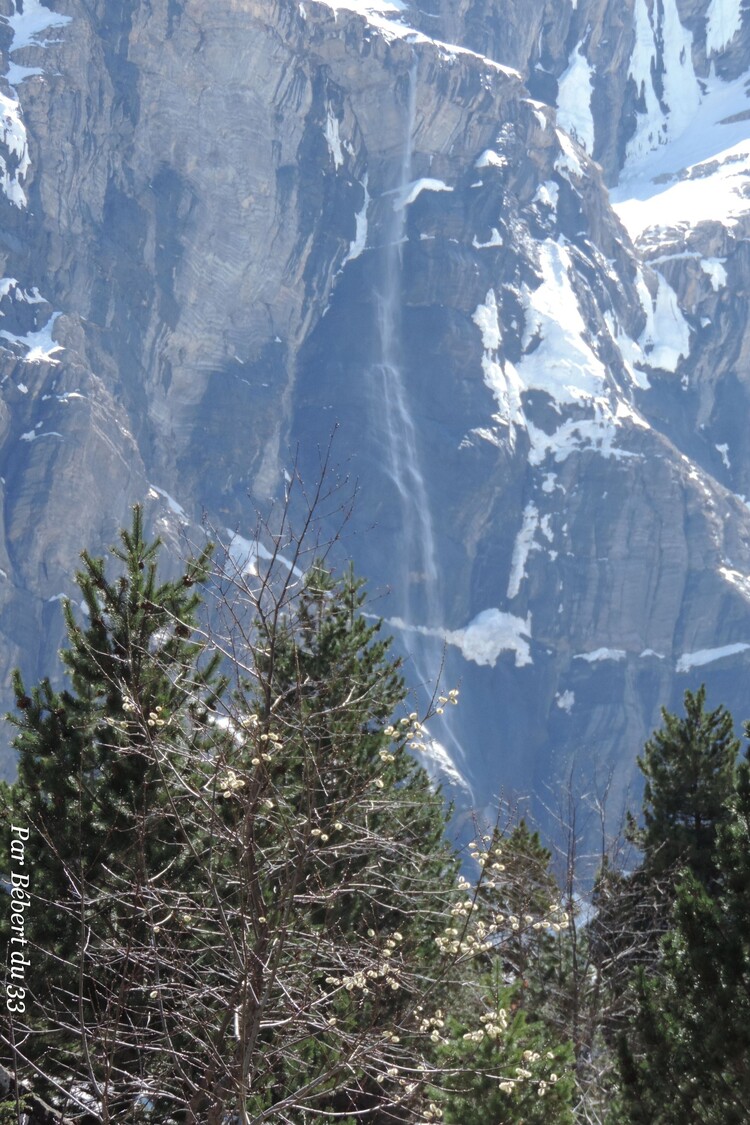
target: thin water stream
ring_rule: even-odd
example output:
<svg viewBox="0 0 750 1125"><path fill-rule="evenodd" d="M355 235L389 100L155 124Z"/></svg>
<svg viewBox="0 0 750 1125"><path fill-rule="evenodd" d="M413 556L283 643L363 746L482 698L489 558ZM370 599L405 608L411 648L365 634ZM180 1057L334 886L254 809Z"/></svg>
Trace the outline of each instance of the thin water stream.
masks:
<svg viewBox="0 0 750 1125"><path fill-rule="evenodd" d="M376 296L378 355L370 373L373 404L385 455L385 468L397 491L401 532L398 578L405 643L409 650L419 684L431 694L443 663L444 649L440 627L443 618L441 582L437 558L436 539L428 492L421 464L418 435L405 381L402 342L402 285L403 251L406 240L408 187L411 182L417 87L416 62L409 72L402 156L397 183L389 193L392 205L384 230L382 280ZM447 712L438 735L460 758L464 755L452 729L453 725Z"/></svg>

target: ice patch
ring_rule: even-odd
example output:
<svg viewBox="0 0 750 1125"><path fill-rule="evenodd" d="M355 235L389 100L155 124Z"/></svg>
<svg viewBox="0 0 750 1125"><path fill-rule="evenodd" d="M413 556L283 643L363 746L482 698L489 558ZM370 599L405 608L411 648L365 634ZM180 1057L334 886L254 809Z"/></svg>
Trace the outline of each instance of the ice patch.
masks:
<svg viewBox="0 0 750 1125"><path fill-rule="evenodd" d="M594 122L591 110L591 102L594 87L591 67L583 52L583 44L579 44L571 54L568 67L559 80L557 106L557 121L588 153L592 153L594 148Z"/></svg>
<svg viewBox="0 0 750 1125"><path fill-rule="evenodd" d="M711 282L712 288L716 292L727 285L727 273L724 265L725 259L711 258L709 259L702 259L700 263L702 271L707 274Z"/></svg>
<svg viewBox="0 0 750 1125"><path fill-rule="evenodd" d="M706 55L720 53L729 45L741 29L742 19L741 0L712 0L706 15Z"/></svg>
<svg viewBox="0 0 750 1125"><path fill-rule="evenodd" d="M622 661L627 655L625 650L602 647L587 653L574 654L574 659L581 660L591 663L610 660L617 662Z"/></svg>
<svg viewBox="0 0 750 1125"><path fill-rule="evenodd" d="M740 642L710 649L699 650L689 653L683 654L676 663L676 672L687 672L696 667L700 667L731 656L737 655L750 649L750 644Z"/></svg>
<svg viewBox="0 0 750 1125"><path fill-rule="evenodd" d="M516 597L519 592L522 581L527 577L526 566L531 549L540 549L534 542L535 533L540 526L538 509L533 502L529 502L524 509L521 528L517 534L514 545L507 591L509 601Z"/></svg>

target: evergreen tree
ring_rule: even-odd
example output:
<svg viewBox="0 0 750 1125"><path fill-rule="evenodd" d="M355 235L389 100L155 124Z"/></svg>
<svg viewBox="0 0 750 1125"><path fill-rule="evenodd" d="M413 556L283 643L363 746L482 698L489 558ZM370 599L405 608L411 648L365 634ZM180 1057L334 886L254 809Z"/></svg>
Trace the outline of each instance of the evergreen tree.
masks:
<svg viewBox="0 0 750 1125"><path fill-rule="evenodd" d="M739 767L736 791L730 814L718 828L714 856L717 875L712 893L689 871L678 886L670 931L664 939L658 973L648 976L641 974L636 985L639 1007L633 1033L621 1049L625 1118L628 1122L673 1125L687 1121L710 1125L738 1125L747 1121L750 1110L750 768L746 762Z"/></svg>
<svg viewBox="0 0 750 1125"><path fill-rule="evenodd" d="M732 715L721 705L712 711L705 710L705 685L696 692L686 691L684 718L662 710L664 725L646 743L638 764L645 778L643 802L643 829L637 829L631 817L631 836L643 852L642 869L650 878L685 867L708 887L715 877L713 850L717 827L726 819L740 743L734 735Z"/></svg>
<svg viewBox="0 0 750 1125"><path fill-rule="evenodd" d="M23 1049L31 1060L45 1059L46 1074L55 1082L67 1082L77 1069L82 1043L64 1032L72 1005L79 1005L92 1027L101 1019L116 992L118 977L126 982L129 968L114 951L146 938L152 923L146 903L157 872L167 869L176 885L185 862L173 811L165 800L163 783L167 747L191 709L199 700L209 705L222 689L215 658L201 663L202 647L192 639L200 599L193 588L207 578L211 548L189 563L178 580L159 583L157 577L158 542L145 541L141 508L135 507L130 530L121 531L121 546L111 548L121 573L110 579L104 560L82 553L83 569L77 576L85 622L79 625L70 602L64 606L69 645L60 655L70 686L55 692L47 679L28 693L19 672L13 677L19 715L7 717L17 729L18 777L14 785L0 788L0 814L6 825L19 825L28 833L24 866L33 873L30 932L34 971L25 1000L32 1032ZM112 950L110 974L89 975L81 988L82 946L95 933ZM147 1006L142 1004L141 1020L151 1018ZM139 1022L131 1005L129 1019Z"/></svg>
<svg viewBox="0 0 750 1125"><path fill-rule="evenodd" d="M649 771L644 803L643 866L635 876L644 892L639 908L658 878L677 873L677 886L664 897L659 913L663 935L634 968L628 988L635 1010L620 1041L622 1103L612 1120L669 1125L687 1121L710 1125L747 1121L750 1104L750 1084L747 1079L750 1048L748 990L750 986L750 945L747 938L750 916L748 848L750 827L750 775L747 761L737 766L738 741L733 737L732 718L723 706L708 714L704 710L704 688L694 695L686 693L686 719L672 717L644 759Z"/></svg>

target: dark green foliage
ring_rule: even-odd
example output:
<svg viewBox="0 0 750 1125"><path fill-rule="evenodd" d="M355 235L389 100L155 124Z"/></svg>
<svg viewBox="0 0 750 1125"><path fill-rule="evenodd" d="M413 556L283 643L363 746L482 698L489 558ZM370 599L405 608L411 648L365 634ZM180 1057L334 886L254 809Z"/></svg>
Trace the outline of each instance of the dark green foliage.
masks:
<svg viewBox="0 0 750 1125"><path fill-rule="evenodd" d="M144 540L141 509L135 507L131 529L121 532L121 547L111 549L121 573L110 579L103 561L83 552L83 570L77 575L86 622L79 625L70 603L64 605L69 647L60 655L71 686L57 693L46 679L29 693L17 672L14 683L20 714L8 718L17 727L18 781L0 790L0 814L7 831L11 823L29 830L24 869L32 873L29 934L33 972L25 1005L34 1031L22 1048L32 1059L44 1058L47 1072L64 1082L76 1071L82 1045L54 1028L77 1004L94 1026L114 1000L117 977L127 980L127 961L118 960L116 950L145 939L153 922L146 904L156 873L168 869L173 883L178 886L185 859L173 809L165 799L163 779L169 742L178 743L196 700L209 704L221 688L215 658L200 666L202 647L191 639L200 598L191 588L207 579L210 548L189 564L180 580L158 583L156 565L159 543ZM95 936L111 948L109 981L105 970L80 988L81 943L89 941L93 955ZM150 1018L145 1003L140 1018Z"/></svg>
<svg viewBox="0 0 750 1125"><path fill-rule="evenodd" d="M528 1125L572 1125L575 1088L572 1047L561 1042L543 1021L528 1014L523 983L505 984L502 966L498 963L485 970L478 995L473 991L471 1008L463 1011L459 1001L447 1021L446 1041L438 1055L449 1075L442 1089L434 1091L435 1102L443 1109L445 1125L485 1125L487 1120Z"/></svg>
<svg viewBox="0 0 750 1125"><path fill-rule="evenodd" d="M705 685L696 692L686 691L684 718L662 710L664 726L646 743L638 764L645 778L643 805L643 828L632 831L633 838L643 852L642 869L651 877L682 868L688 869L706 886L716 877L713 849L717 826L726 819L740 743L734 735L732 715L721 705L712 711L705 711Z"/></svg>
<svg viewBox="0 0 750 1125"><path fill-rule="evenodd" d="M671 851L674 864L683 863L666 929L653 960L637 969L632 987L636 1013L620 1042L622 1102L617 1119L637 1125L676 1125L690 1121L706 1125L741 1125L750 1115L750 768L746 762L736 766L738 744L731 734L731 719L722 707L706 716L702 711L703 689L689 699L688 719L706 765L690 769L691 786L681 786L675 770L668 787L660 773L661 792L681 792L680 808L689 812L672 820L679 847L659 849L655 826L671 822L655 815L646 824L653 855ZM677 808L676 801L655 803L656 810ZM653 868L648 850L644 857L644 874Z"/></svg>

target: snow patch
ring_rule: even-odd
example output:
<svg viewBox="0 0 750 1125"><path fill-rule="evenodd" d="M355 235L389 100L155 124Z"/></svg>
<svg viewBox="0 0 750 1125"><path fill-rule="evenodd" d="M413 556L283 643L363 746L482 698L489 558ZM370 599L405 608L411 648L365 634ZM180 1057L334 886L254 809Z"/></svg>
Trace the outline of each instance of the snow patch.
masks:
<svg viewBox="0 0 750 1125"><path fill-rule="evenodd" d="M635 365L648 365L648 361L639 343L631 339L614 315L609 310L603 315L611 338L620 353L625 369L635 386L641 389L650 389L650 383L646 374Z"/></svg>
<svg viewBox="0 0 750 1125"><path fill-rule="evenodd" d="M636 289L643 309L646 315L646 325L638 343L645 356L648 366L672 373L676 371L680 360L689 356L690 346L689 328L679 307L677 296L661 274L657 273L657 296L652 298L640 271L636 279Z"/></svg>
<svg viewBox="0 0 750 1125"><path fill-rule="evenodd" d="M361 185L364 195L362 209L355 214L355 237L350 244L349 250L343 262L342 267L357 258L365 251L368 233L368 211L370 199L368 188L368 174L365 172Z"/></svg>
<svg viewBox="0 0 750 1125"><path fill-rule="evenodd" d="M742 19L741 0L712 0L706 15L706 55L720 53L729 45L741 29Z"/></svg>
<svg viewBox="0 0 750 1125"><path fill-rule="evenodd" d="M423 178L408 184L399 192L397 200L394 205L395 209L399 210L408 206L414 202L423 191L444 192L452 192L454 189L440 180L431 178Z"/></svg>
<svg viewBox="0 0 750 1125"><path fill-rule="evenodd" d="M498 355L502 342L499 310L494 289L489 289L484 304L477 307L472 318L481 332L483 348L482 367L485 384L493 394L500 412L493 419L509 428L509 445L514 448L516 427L524 428L526 424L522 404L521 394L523 386L515 367L510 361L504 360Z"/></svg>
<svg viewBox="0 0 750 1125"><path fill-rule="evenodd" d="M480 169L489 167L506 168L508 165L508 159L491 149L487 149L480 155L475 164L475 168Z"/></svg>
<svg viewBox="0 0 750 1125"><path fill-rule="evenodd" d="M0 155L0 188L13 205L23 209L28 201L20 181L27 176L30 164L26 129L21 118L20 107L17 98L0 93L0 126L2 130L2 142L13 161L9 162L4 155Z"/></svg>
<svg viewBox="0 0 750 1125"><path fill-rule="evenodd" d="M539 246L542 282L534 291L523 285L522 296L526 309L526 320L523 341L524 354L517 367L525 386L546 391L556 404L580 404L601 395L607 380L606 369L584 338L586 327L570 278L571 262L567 248L552 240L547 240Z"/></svg>
<svg viewBox="0 0 750 1125"><path fill-rule="evenodd" d="M492 607L477 614L464 629L448 630L434 627L413 625L398 617L388 619L387 624L402 631L438 638L459 649L465 658L479 665L494 667L501 652L514 652L516 667L522 667L532 663L528 640L531 636L531 614L524 619Z"/></svg>
<svg viewBox="0 0 750 1125"><path fill-rule="evenodd" d="M227 556L232 568L230 577L242 578L248 576L256 576L260 573L258 564L258 560L269 561L276 560L286 566L288 570L298 578L304 578L304 573L282 554L278 552L274 555L258 541L250 541L229 529L225 529L225 533L229 537L226 546Z"/></svg>
<svg viewBox="0 0 750 1125"><path fill-rule="evenodd" d="M185 522L189 522L187 515L183 507L167 492L156 485L149 484L149 498L156 499L160 497L166 501L171 512L176 515Z"/></svg>
<svg viewBox="0 0 750 1125"><path fill-rule="evenodd" d="M557 693L555 697L555 701L558 708L569 714L570 713L575 702L575 693L569 689L561 693Z"/></svg>
<svg viewBox="0 0 750 1125"><path fill-rule="evenodd" d="M519 592L522 581L527 577L526 566L530 552L540 548L534 542L535 535L540 526L538 509L533 502L528 502L524 510L522 520L522 525L516 536L513 549L510 573L507 591L509 601L516 597Z"/></svg>
<svg viewBox="0 0 750 1125"><path fill-rule="evenodd" d="M344 165L344 159L342 146L339 129L339 121L329 105L327 113L325 132L326 141L333 160L335 169L337 170Z"/></svg>
<svg viewBox="0 0 750 1125"><path fill-rule="evenodd" d="M492 228L490 240L486 242L479 242L476 236L473 237L472 242L472 248L479 250L500 247L503 245L503 239L497 228Z"/></svg>
<svg viewBox="0 0 750 1125"><path fill-rule="evenodd" d="M54 312L45 326L35 332L30 332L23 336L19 336L4 330L0 331L0 337L14 344L28 349L22 361L30 363L46 362L50 364L58 364L60 359L54 358L56 353L64 350L63 346L55 343L52 338L52 331L56 320L62 313Z"/></svg>
<svg viewBox="0 0 750 1125"><path fill-rule="evenodd" d="M750 644L740 642L715 648L700 650L684 654L678 660L676 666L676 672L687 672L696 667L700 667L731 656L737 655L750 649Z"/></svg>
<svg viewBox="0 0 750 1125"><path fill-rule="evenodd" d="M731 470L731 465L728 453L729 453L729 447L727 443L716 444L715 447L722 459L723 463L727 470Z"/></svg>
<svg viewBox="0 0 750 1125"><path fill-rule="evenodd" d="M401 16L408 11L407 5L400 0L380 0L376 3L371 0L321 0L327 7L335 12L344 11L355 13L363 17L374 30L388 43L397 39L406 40L410 45L421 44L432 44L437 50L440 58L450 61L460 56L468 56L482 61L486 68L520 81L521 77L517 70L510 68L469 49L440 41L422 33L404 22Z"/></svg>
<svg viewBox="0 0 750 1125"><path fill-rule="evenodd" d="M750 601L750 577L727 566L719 568L718 572L721 577L731 585L735 587L746 600Z"/></svg>
<svg viewBox="0 0 750 1125"><path fill-rule="evenodd" d="M503 651L514 651L516 667L521 667L532 663L528 641L531 634L531 615L524 619L493 608L481 612L462 630L450 631L446 633L446 640L460 649L465 658L479 665L487 665L494 667L498 658Z"/></svg>
<svg viewBox="0 0 750 1125"><path fill-rule="evenodd" d="M572 142L566 133L557 128L556 132L561 151L555 161L554 167L556 171L570 182L571 175L576 181L584 178L584 170Z"/></svg>
<svg viewBox="0 0 750 1125"><path fill-rule="evenodd" d="M574 659L583 660L589 663L611 660L617 662L622 661L626 656L626 650L602 647L587 653L574 654Z"/></svg>
<svg viewBox="0 0 750 1125"><path fill-rule="evenodd" d="M43 33L53 28L62 28L70 22L72 17L58 14L41 4L40 0L23 0L23 11L16 11L12 16L2 17L13 33L12 42L9 49L9 56L17 51L28 46L43 47L48 46L42 37ZM6 78L10 85L16 86L29 77L44 73L40 67L27 67L10 61Z"/></svg>
<svg viewBox="0 0 750 1125"><path fill-rule="evenodd" d="M750 172L750 138L747 127L747 116L750 105L746 88L747 75L725 83L713 75L704 81L705 91L690 123L679 135L673 133L658 151L631 154L622 172L619 186L610 193L616 212L634 240L643 237L656 241L668 230L676 231L681 241L683 231L707 219L718 221L730 229L748 210L747 183Z"/></svg>
<svg viewBox="0 0 750 1125"><path fill-rule="evenodd" d="M691 124L700 103L700 92L692 61L692 37L680 21L676 0L663 0L663 6L654 4L650 13L646 0L636 0L634 18L636 36L629 73L635 82L639 96L645 104L645 112L638 115L636 131L626 147L626 162L635 160L680 134ZM660 99L654 85L654 76L661 69L661 81L664 96Z"/></svg>
<svg viewBox="0 0 750 1125"><path fill-rule="evenodd" d="M552 181L546 181L539 186L534 197L533 202L548 208L556 215L559 196L559 185Z"/></svg>
<svg viewBox="0 0 750 1125"><path fill-rule="evenodd" d="M444 745L433 737L423 738L424 748L421 756L425 759L425 768L434 782L445 780L469 793L471 792L469 784L457 768Z"/></svg>
<svg viewBox="0 0 750 1125"><path fill-rule="evenodd" d="M559 80L557 106L557 121L588 153L592 153L594 148L594 123L591 107L591 102L594 91L592 69L583 51L583 45L581 42L571 54L568 67Z"/></svg>
<svg viewBox="0 0 750 1125"><path fill-rule="evenodd" d="M47 431L39 432L35 429L21 434L19 440L27 442L31 442L39 438L47 436L53 436L63 438L63 436L60 432L52 431Z"/></svg>
<svg viewBox="0 0 750 1125"><path fill-rule="evenodd" d="M727 259L710 258L708 259L702 259L700 263L702 271L707 274L711 282L712 288L716 292L727 285L727 272L724 263Z"/></svg>

